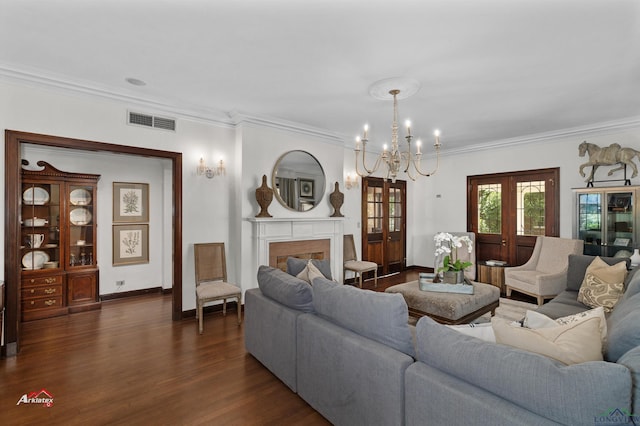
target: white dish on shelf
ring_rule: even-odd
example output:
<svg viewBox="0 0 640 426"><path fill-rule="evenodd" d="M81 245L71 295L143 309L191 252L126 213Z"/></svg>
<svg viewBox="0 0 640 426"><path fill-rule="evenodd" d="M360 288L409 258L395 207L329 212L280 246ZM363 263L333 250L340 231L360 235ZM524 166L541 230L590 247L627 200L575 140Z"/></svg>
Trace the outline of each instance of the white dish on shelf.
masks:
<svg viewBox="0 0 640 426"><path fill-rule="evenodd" d="M70 200L71 204L76 205L86 205L90 204L91 200L92 200L91 193L87 190L83 188L78 188L71 191L70 196Z"/></svg>
<svg viewBox="0 0 640 426"><path fill-rule="evenodd" d="M22 259L22 263L25 268L29 270L34 269L42 269L44 263L49 261L50 259L49 255L45 251L36 250L28 253L24 255Z"/></svg>
<svg viewBox="0 0 640 426"><path fill-rule="evenodd" d="M87 225L91 223L92 217L91 212L85 208L74 208L70 213L70 222L74 225Z"/></svg>
<svg viewBox="0 0 640 426"><path fill-rule="evenodd" d="M49 194L46 190L40 187L30 187L23 192L23 199L26 205L43 205L47 203L50 199Z"/></svg>
<svg viewBox="0 0 640 426"><path fill-rule="evenodd" d="M48 219L33 217L35 218L25 219L24 221L24 225L27 226L44 226L48 223Z"/></svg>
<svg viewBox="0 0 640 426"><path fill-rule="evenodd" d="M46 244L42 247L47 248L55 248L59 246L56 244L52 244L52 243L50 244Z"/></svg>

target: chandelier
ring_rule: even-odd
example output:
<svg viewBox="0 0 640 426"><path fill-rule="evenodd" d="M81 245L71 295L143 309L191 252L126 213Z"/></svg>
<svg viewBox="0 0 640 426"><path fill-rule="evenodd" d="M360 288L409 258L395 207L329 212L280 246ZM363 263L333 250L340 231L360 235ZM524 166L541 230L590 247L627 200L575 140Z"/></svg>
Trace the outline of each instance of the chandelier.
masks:
<svg viewBox="0 0 640 426"><path fill-rule="evenodd" d="M402 169L413 182L419 176L423 176L427 177L436 173L439 165L439 152L441 145L439 138L440 134L439 130L434 131L435 141L434 145L436 157L436 163L435 167L432 171L426 172L421 170L422 149L420 140L416 140L416 153L411 153L411 145L413 138L411 134L411 123L407 120L406 124L407 134L405 138L407 142L406 150L401 151L398 142L398 102L397 98L400 91L399 89L393 89L388 92L393 98L393 118L391 138L391 147L390 151L385 143L383 147L383 151L378 157L373 167L369 169L366 165L366 145L368 141L368 125L365 125L363 135L356 138L355 158L356 162L356 173L362 177L366 177L370 176L378 170L380 165L384 163L387 167L386 179L390 179L395 183L398 174ZM359 162L359 158L362 151L362 158ZM360 170L360 162L362 165L363 171Z"/></svg>

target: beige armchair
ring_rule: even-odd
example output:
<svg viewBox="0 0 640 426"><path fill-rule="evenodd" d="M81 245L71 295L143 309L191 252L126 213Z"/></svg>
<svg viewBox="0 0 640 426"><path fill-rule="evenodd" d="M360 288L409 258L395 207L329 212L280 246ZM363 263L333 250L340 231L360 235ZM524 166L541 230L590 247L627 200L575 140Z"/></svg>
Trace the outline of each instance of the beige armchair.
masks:
<svg viewBox="0 0 640 426"><path fill-rule="evenodd" d="M568 255L573 254L582 254L584 241L580 240L541 236L537 238L531 258L524 265L505 268L505 284L507 297L511 296L512 290L532 296L536 298L538 305L542 305L545 299L552 298L565 290L568 264Z"/></svg>

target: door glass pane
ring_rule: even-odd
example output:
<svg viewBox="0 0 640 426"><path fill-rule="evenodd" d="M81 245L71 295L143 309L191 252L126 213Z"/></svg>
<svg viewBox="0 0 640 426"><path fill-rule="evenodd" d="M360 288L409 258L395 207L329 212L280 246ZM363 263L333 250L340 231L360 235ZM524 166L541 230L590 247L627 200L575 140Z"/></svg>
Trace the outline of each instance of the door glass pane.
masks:
<svg viewBox="0 0 640 426"><path fill-rule="evenodd" d="M383 202L382 192L383 188L379 187L368 187L367 198L367 233L382 233L383 208Z"/></svg>
<svg viewBox="0 0 640 426"><path fill-rule="evenodd" d="M482 185L478 185L478 226L479 233L492 234L502 234L501 226L502 222L501 218L502 206L501 193L502 189L501 184L484 184Z"/></svg>
<svg viewBox="0 0 640 426"><path fill-rule="evenodd" d="M399 232L401 225L402 221L401 190L398 188L389 188L389 232Z"/></svg>
<svg viewBox="0 0 640 426"><path fill-rule="evenodd" d="M534 236L541 235L545 236L545 181L526 181L524 182L517 182L517 204L516 208L517 212L517 235L530 235Z"/></svg>

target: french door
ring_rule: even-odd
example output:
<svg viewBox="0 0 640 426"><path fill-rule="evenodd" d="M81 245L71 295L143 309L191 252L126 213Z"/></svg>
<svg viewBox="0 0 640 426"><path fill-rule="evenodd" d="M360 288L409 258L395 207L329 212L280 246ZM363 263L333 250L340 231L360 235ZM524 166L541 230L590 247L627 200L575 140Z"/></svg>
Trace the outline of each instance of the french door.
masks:
<svg viewBox="0 0 640 426"><path fill-rule="evenodd" d="M469 231L476 233L476 256L478 261L489 260L502 260L513 266L524 264L531 256L537 236L559 236L559 168L546 169L474 176L468 176L468 206L467 227Z"/></svg>
<svg viewBox="0 0 640 426"><path fill-rule="evenodd" d="M404 270L406 266L406 182L398 180L394 183L381 178L363 178L362 193L362 259L378 263L378 275L385 275Z"/></svg>

